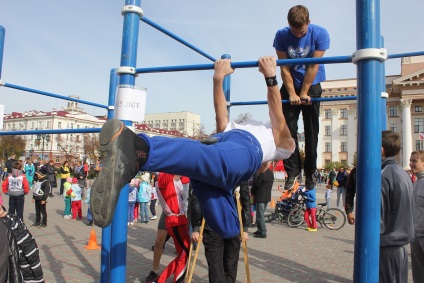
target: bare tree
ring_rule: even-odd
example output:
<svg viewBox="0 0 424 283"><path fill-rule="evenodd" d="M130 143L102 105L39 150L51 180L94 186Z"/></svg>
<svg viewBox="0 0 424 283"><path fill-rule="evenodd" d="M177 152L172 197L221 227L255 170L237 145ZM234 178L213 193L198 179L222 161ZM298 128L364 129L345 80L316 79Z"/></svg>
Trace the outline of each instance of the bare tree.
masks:
<svg viewBox="0 0 424 283"><path fill-rule="evenodd" d="M252 119L253 115L251 113L247 112L248 113L240 113L234 121L235 122L239 124L246 122Z"/></svg>
<svg viewBox="0 0 424 283"><path fill-rule="evenodd" d="M201 140L210 135L206 134L205 127L203 124L199 124L199 127L194 129L194 133L192 138L197 140Z"/></svg>
<svg viewBox="0 0 424 283"><path fill-rule="evenodd" d="M65 157L68 162L73 155L72 153L75 149L75 144L71 145L69 145L68 141L63 138L63 134L59 134L58 136L57 134L56 140L57 144L60 148L65 154Z"/></svg>
<svg viewBox="0 0 424 283"><path fill-rule="evenodd" d="M97 133L93 134L84 134L83 137L83 147L85 155L91 159L89 160L97 160L97 159L100 154L99 147L100 149L99 134Z"/></svg>

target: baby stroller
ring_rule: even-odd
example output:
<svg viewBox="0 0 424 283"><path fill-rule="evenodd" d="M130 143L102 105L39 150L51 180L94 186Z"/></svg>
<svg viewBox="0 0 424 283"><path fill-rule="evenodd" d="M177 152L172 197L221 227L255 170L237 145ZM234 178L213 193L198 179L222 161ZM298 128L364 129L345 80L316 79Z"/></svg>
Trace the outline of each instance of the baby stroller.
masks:
<svg viewBox="0 0 424 283"><path fill-rule="evenodd" d="M275 207L275 211L273 213L265 215L265 222L270 222L276 219L277 219L281 222L287 222L287 217L290 212L295 206L299 201L299 196L298 189L299 185L296 181L296 183L292 190L287 190L283 192L279 189L282 193Z"/></svg>

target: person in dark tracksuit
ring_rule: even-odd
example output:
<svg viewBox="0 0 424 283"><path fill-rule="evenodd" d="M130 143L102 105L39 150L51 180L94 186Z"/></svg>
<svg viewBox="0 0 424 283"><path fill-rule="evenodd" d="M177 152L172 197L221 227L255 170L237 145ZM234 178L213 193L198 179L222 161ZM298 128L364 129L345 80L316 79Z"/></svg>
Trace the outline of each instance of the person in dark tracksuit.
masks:
<svg viewBox="0 0 424 283"><path fill-rule="evenodd" d="M206 223L203 232L203 242L205 250L205 255L208 265L208 271L209 283L235 283L236 281L240 247L240 235L224 239L212 230ZM247 230L250 219L250 203L248 183L247 181L240 182L240 201L242 208L242 219L244 235L245 240L248 240ZM198 199L195 194L192 194L190 198L189 212L191 224L193 228L192 239L197 242L199 238L199 231L202 219L202 215Z"/></svg>
<svg viewBox="0 0 424 283"><path fill-rule="evenodd" d="M381 182L381 208L380 231L380 250L379 273L379 283L399 283L408 282L408 256L407 245L414 239L413 208L413 189L411 179L404 169L399 165L395 158L400 150L400 134L389 131L383 131L382 136L382 159Z"/></svg>

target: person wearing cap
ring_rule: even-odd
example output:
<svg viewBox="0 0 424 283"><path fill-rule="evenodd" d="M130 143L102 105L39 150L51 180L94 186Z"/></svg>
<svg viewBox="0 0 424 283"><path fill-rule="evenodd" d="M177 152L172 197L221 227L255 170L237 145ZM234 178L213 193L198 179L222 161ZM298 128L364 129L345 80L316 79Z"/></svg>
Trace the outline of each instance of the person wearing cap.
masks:
<svg viewBox="0 0 424 283"><path fill-rule="evenodd" d="M50 182L48 181L44 172L36 172L37 181L34 185L33 189L33 197L32 201L35 205L36 218L35 221L31 226L38 226L41 228L47 227L47 212L46 208L48 195L51 189L50 186Z"/></svg>
<svg viewBox="0 0 424 283"><path fill-rule="evenodd" d="M13 169L14 164L19 161L17 159L16 161L16 156L13 152L11 155L11 158L6 161L5 166L8 174L11 174Z"/></svg>
<svg viewBox="0 0 424 283"><path fill-rule="evenodd" d="M29 191L29 185L27 179L25 175L22 171L22 166L19 162L15 162L13 166L12 171L4 181L3 180L2 187L3 193L8 194L9 196L9 214L16 214L23 222L24 202L24 197Z"/></svg>

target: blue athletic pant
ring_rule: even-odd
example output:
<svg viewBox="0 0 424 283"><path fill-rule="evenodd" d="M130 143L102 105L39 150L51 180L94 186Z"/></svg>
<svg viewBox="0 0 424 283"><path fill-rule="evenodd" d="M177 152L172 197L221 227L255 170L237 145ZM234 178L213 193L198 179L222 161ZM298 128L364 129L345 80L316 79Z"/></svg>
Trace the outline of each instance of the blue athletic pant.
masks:
<svg viewBox="0 0 424 283"><path fill-rule="evenodd" d="M237 129L214 135L218 140L217 144L207 145L203 144L198 141L184 138L149 137L143 134L138 135L148 143L150 148L147 161L141 169L147 171L165 172L189 177L195 193L198 198L203 214L209 226L223 238L230 238L239 233L239 224L237 211L232 195L233 189L242 181L249 179L261 165L263 154L259 143L253 135L243 130Z"/></svg>

